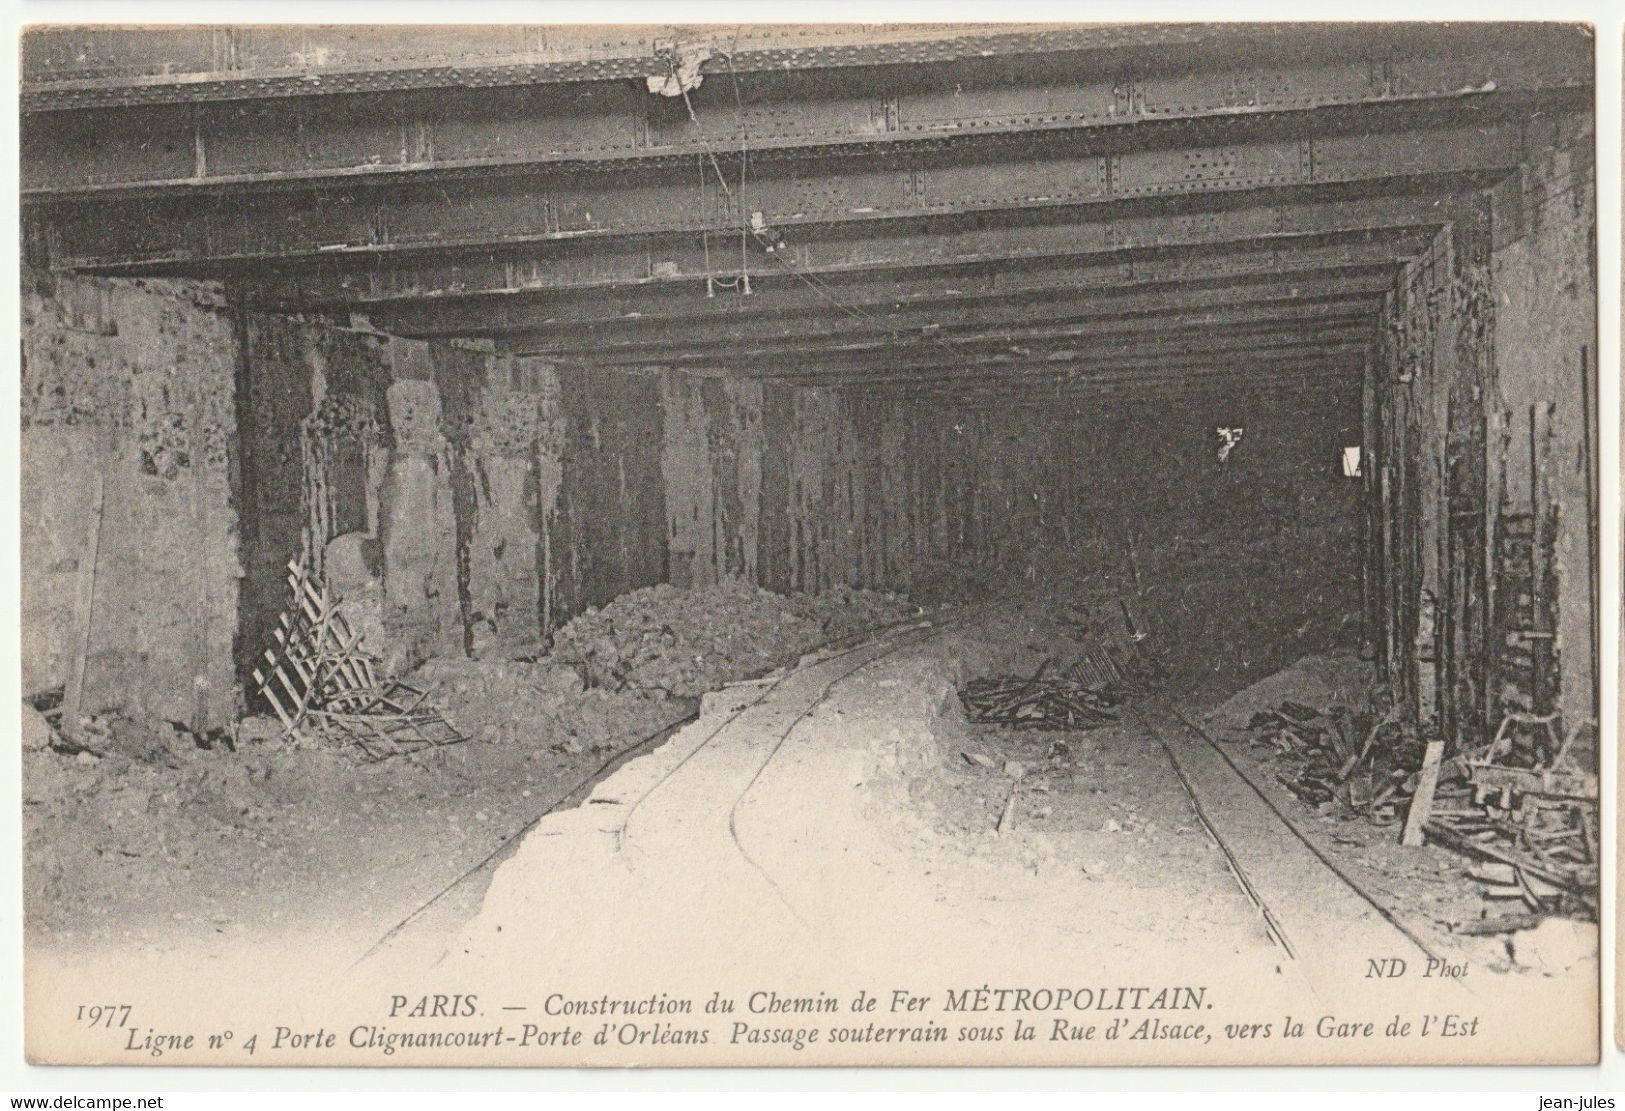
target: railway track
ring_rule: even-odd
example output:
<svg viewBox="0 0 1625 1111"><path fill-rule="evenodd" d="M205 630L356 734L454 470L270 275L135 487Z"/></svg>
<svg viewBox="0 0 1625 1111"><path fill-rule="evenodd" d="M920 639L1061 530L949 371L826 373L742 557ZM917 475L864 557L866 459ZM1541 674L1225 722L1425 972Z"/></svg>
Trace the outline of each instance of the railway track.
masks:
<svg viewBox="0 0 1625 1111"><path fill-rule="evenodd" d="M1288 966L1328 993L1366 974L1365 962L1400 957L1421 967L1441 959L1438 952L1322 852L1231 759L1213 739L1187 717L1160 700L1147 700L1133 710L1139 726L1161 746L1204 831L1214 844Z"/></svg>
<svg viewBox="0 0 1625 1111"><path fill-rule="evenodd" d="M914 624L877 639L870 639L805 664L782 675L711 730L687 753L634 800L615 833L616 847L635 871L655 855L637 850L637 829L650 820L652 808L660 808L660 826L668 830L694 815L693 837L720 844L725 830L727 848L799 923L800 917L777 882L740 836L739 812L797 730L846 683L869 668L904 651L925 645L951 628L965 624L983 611L979 608L939 621ZM717 812L713 799L720 794L729 799L723 831L708 820Z"/></svg>
<svg viewBox="0 0 1625 1111"><path fill-rule="evenodd" d="M746 702L732 710L630 804L613 832L615 854L624 854L634 822L644 813L645 805L690 767L692 761L703 758L718 739L745 714L758 707L805 670L837 667L837 673L777 737L734 800L728 815L728 834L741 858L783 899L782 892L738 839L737 816L739 807L799 724L824 703L840 683L866 667L905 648L922 643L973 616L975 611L936 621L918 619L875 626L833 640L807 654L818 657L803 665L788 668L758 688ZM462 872L384 933L351 965L356 968L402 942L409 933L444 933L478 909L477 901L469 905L470 892L516 850L520 841L548 816L584 799L592 787L632 760L651 751L700 718L697 710L645 737L610 758L506 837L494 850ZM854 665L838 670L854 656L861 657Z"/></svg>

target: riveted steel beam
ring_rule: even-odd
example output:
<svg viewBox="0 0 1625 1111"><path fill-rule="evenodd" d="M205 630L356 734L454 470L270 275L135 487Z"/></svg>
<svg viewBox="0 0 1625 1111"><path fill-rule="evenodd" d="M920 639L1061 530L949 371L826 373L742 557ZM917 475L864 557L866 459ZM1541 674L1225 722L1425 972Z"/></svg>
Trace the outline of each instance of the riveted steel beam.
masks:
<svg viewBox="0 0 1625 1111"><path fill-rule="evenodd" d="M383 186L168 200L141 204L87 202L49 208L51 263L63 268L135 272L182 265L191 272L232 263L355 260L431 251L707 232L736 236L753 212L788 238L804 225L857 224L878 228L888 222L957 215L1132 203L1144 212L1157 202L1264 191L1261 202L1282 191L1318 191L1330 188L1398 189L1422 182L1487 182L1509 173L1521 157L1521 132L1514 122L1489 125L1150 149L1083 157L1050 149L1000 149L996 158L976 162L948 154L789 163L730 186L701 160L685 175L618 175L529 176L467 184L466 188Z"/></svg>
<svg viewBox="0 0 1625 1111"><path fill-rule="evenodd" d="M957 327L1044 326L1140 316L1165 319L1178 314L1225 306L1308 305L1346 299L1377 299L1392 288L1392 268L1373 268L1351 272L1303 273L1190 284L1071 290L1042 296L1016 293L993 298L958 298L945 295L899 306L877 303L871 310L891 333L933 330L950 313ZM857 320L824 304L822 310L793 314L794 324L764 316L743 316L730 321L718 319L681 327L710 328L719 339L742 344L777 334L793 336L815 328L819 333L857 327ZM496 349L511 354L540 353L558 331L513 333L496 337Z"/></svg>
<svg viewBox="0 0 1625 1111"><path fill-rule="evenodd" d="M681 295L624 292L592 302L510 298L467 301L423 301L400 306L369 308L367 319L383 330L416 337L473 335L492 336L518 331L563 334L591 324L598 339L641 335L658 341L665 326L690 321L740 322L808 308L850 317L855 324L863 321L870 305L952 304L972 298L997 298L1009 305L1014 297L1064 295L1077 290L1119 290L1138 286L1390 266L1416 252L1382 241L1326 248L1244 250L1211 256L1184 256L1057 268L1030 275L1003 275L997 282L981 283L922 279L899 283L820 285L791 278L743 297L737 293L708 299L701 289ZM954 323L928 313L918 327Z"/></svg>
<svg viewBox="0 0 1625 1111"><path fill-rule="evenodd" d="M976 58L1198 43L1216 32L1192 25L1128 25L782 26L603 29L596 42L580 28L538 27L248 27L153 29L64 27L35 29L25 38L22 105L26 112L115 105L320 96L399 90L636 80L669 75L673 53L701 43L725 53L704 63L701 74L933 64Z"/></svg>
<svg viewBox="0 0 1625 1111"><path fill-rule="evenodd" d="M1064 397L1076 392L1145 389L1165 395L1178 388L1222 384L1228 388L1245 387L1268 390L1294 385L1339 389L1358 385L1359 364L1345 353L1330 353L1322 356L1296 355L1198 361L1173 361L1149 368L1106 365L1042 369L1022 374L890 381L876 380L846 385L856 396L934 398L983 396L1001 403L1018 401L1024 396ZM801 383L813 387L822 383Z"/></svg>
<svg viewBox="0 0 1625 1111"><path fill-rule="evenodd" d="M1131 143L1167 145L1169 137L1199 129L1208 142L1229 142L1259 128L1286 127L1311 112L1319 129L1335 128L1357 111L1361 130L1381 130L1466 106L1477 112L1528 112L1535 103L1581 103L1590 84L1589 68L1567 54L1470 50L1399 58L1385 48L1380 54L1293 58L1274 66L1220 66L1201 58L1169 72L1123 58L1110 68L1080 67L1072 56L1034 58L1018 66L980 58L949 66L851 70L834 81L823 70L729 74L692 91L687 102L651 95L626 81L579 86L537 85L325 97L279 98L24 114L21 131L24 200L103 194L137 197L157 192L328 185L663 161L712 154L768 160L820 152L867 153L1055 134L1080 152L1107 153Z"/></svg>
<svg viewBox="0 0 1625 1111"><path fill-rule="evenodd" d="M1165 370L1091 368L1006 378L997 378L833 385L807 384L800 388L835 388L869 397L962 398L979 395L1004 403L1027 397L1046 396L1056 400L1081 392L1125 392L1143 389L1169 396L1194 386L1219 386L1228 389L1272 390L1284 385L1308 385L1339 392L1351 386L1358 390L1358 375L1343 358L1319 360L1257 360L1244 364L1221 362Z"/></svg>
<svg viewBox="0 0 1625 1111"><path fill-rule="evenodd" d="M1155 359L1158 352L1180 352L1190 349L1268 349L1283 345L1298 346L1351 341L1366 342L1371 338L1375 317L1321 321L1311 325L1215 325L1199 329L1178 328L1148 333L1071 334L1015 340L996 338L973 341L934 340L852 351L791 349L765 352L716 353L660 359L632 355L585 360L598 369L656 367L705 373L715 371L758 373L801 370L811 377L910 365L910 359L945 360L964 366L1003 365L1027 359L1056 360L1075 355L1086 349L1102 349Z"/></svg>
<svg viewBox="0 0 1625 1111"><path fill-rule="evenodd" d="M1144 24L1119 25L931 25L660 27L454 26L450 27L276 26L143 28L66 26L31 29L23 38L23 111L236 99L333 96L377 91L635 80L667 76L680 57L699 58L702 81L737 74L873 67L947 67L969 60L1018 60L1022 65L1054 53L1078 55L1098 69L1127 57L1270 58L1280 70L1302 57L1381 52L1400 58L1419 52L1494 50L1512 54L1587 56L1589 41L1582 28L1558 25L1342 25ZM1261 80L1229 88L1238 107L1263 97L1291 98L1295 86L1266 71Z"/></svg>
<svg viewBox="0 0 1625 1111"><path fill-rule="evenodd" d="M930 330L931 340L957 345L1129 334L1164 334L1217 327L1339 324L1373 317L1380 306L1380 297L1370 296L1248 305L1199 311L1179 310L1091 317L1035 324L1019 314L1007 313L999 326L949 324ZM879 318L872 324L844 317L830 328L815 331L797 330L789 334L720 336L703 328L668 329L656 339L609 342L589 338L561 339L531 350L531 354L564 358L589 357L598 365L621 361L678 365L721 359L742 359L791 352L802 354L875 350L926 337L927 333L889 328Z"/></svg>
<svg viewBox="0 0 1625 1111"><path fill-rule="evenodd" d="M951 348L923 345L860 356L821 356L817 359L774 357L727 363L726 370L748 377L781 378L803 383L855 380L876 381L1051 372L1071 366L1116 365L1154 366L1180 359L1219 359L1232 354L1263 359L1273 356L1308 357L1367 349L1375 338L1375 324L1315 329L1304 334L1183 336L1065 345L1024 344L997 354L976 355Z"/></svg>
<svg viewBox="0 0 1625 1111"><path fill-rule="evenodd" d="M703 240L699 234L631 241L555 244L508 252L449 252L408 260L374 260L372 265L345 265L327 258L308 266L246 268L238 282L244 303L277 312L376 302L518 294L589 295L595 298L623 287L685 289L731 287L745 277L759 284L794 271L828 281L880 271L925 270L957 284L1017 270L1029 272L1039 263L1132 251L1209 248L1228 244L1408 229L1431 231L1483 204L1478 197L1399 194L1093 218L1089 209L1060 209L959 219L948 218L873 227L841 224L803 227L773 260L747 242L742 260L739 234Z"/></svg>
<svg viewBox="0 0 1625 1111"><path fill-rule="evenodd" d="M1339 403L1354 402L1358 396L1357 374L1351 386L1333 373L1322 379L1293 374L1257 376L1233 373L1140 381L1124 380L1108 381L1038 382L1024 386L991 387L955 385L877 389L864 394L873 404L901 403L932 408L946 406L961 414L1029 409L1049 414L1070 412L1079 415L1098 412L1102 405L1110 405L1114 413L1131 413L1135 406L1149 406L1165 413L1169 404L1203 402L1228 408L1273 406L1285 401L1290 405L1311 395Z"/></svg>

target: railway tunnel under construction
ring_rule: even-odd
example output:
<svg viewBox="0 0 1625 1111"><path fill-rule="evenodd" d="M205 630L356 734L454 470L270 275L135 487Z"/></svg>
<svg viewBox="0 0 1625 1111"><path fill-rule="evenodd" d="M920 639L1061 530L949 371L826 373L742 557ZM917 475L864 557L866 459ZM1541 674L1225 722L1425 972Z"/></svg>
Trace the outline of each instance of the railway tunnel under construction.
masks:
<svg viewBox="0 0 1625 1111"><path fill-rule="evenodd" d="M1597 289L1593 42L1585 28L1552 24L895 25L867 27L37 27L24 35L22 79L22 596L27 925L30 952L86 975L119 952L338 971L438 964L476 982L522 970L584 1000L652 952L669 961L645 987L703 1001L718 982L849 1001L883 967L934 1001L855 1019L805 1052L933 1063L931 1040L1012 1016L938 1010L976 985L1069 993L1025 1055L1058 1064L1116 991L1140 990L1120 1053L1204 1060L1200 1011L1145 1002L1276 990L1377 1000L1383 969L1427 970L1448 989L1596 999L1598 691ZM799 1023L746 1009L706 1031L717 1061L748 1063ZM680 1062L695 1015L618 1015L636 1028L615 1061ZM552 1053L564 1018L515 996L508 1017ZM1517 1024L1483 1000L1486 1044L1518 1046ZM1561 1059L1595 1033L1595 1011L1564 1016ZM1317 1059L1349 1060L1337 1035L1310 1036ZM1031 979L1038 953L1068 969L1065 983Z"/></svg>

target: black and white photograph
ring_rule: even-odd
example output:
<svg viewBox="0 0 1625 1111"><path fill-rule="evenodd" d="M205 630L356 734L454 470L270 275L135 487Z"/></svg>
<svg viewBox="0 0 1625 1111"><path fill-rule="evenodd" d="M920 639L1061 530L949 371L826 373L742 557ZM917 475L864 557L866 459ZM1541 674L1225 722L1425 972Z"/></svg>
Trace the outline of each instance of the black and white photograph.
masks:
<svg viewBox="0 0 1625 1111"><path fill-rule="evenodd" d="M39 22L20 31L18 526L24 1049L35 1065L686 1067L753 1066L1597 1065L1605 1043L1600 923L1608 923L1614 653L1602 617L1616 597L1616 352L1600 345L1597 92L1598 27L1573 21L1216 22L454 23L250 23L218 4L185 23Z"/></svg>

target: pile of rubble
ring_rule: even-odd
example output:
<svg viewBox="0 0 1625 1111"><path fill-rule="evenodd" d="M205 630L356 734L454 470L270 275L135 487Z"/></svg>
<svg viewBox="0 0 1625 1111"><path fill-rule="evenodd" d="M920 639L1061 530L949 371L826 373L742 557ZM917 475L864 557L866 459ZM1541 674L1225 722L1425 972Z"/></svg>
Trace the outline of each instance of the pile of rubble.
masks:
<svg viewBox="0 0 1625 1111"><path fill-rule="evenodd" d="M659 692L587 690L575 667L551 661L477 660L447 657L430 660L413 675L414 680L431 690L457 728L472 739L499 744L538 744L567 755L615 752L661 728L683 713Z"/></svg>
<svg viewBox="0 0 1625 1111"><path fill-rule="evenodd" d="M790 611L802 619L816 623L824 640L838 640L894 623L916 611L906 595L856 588L842 585L814 594L796 593L786 596Z"/></svg>
<svg viewBox="0 0 1625 1111"><path fill-rule="evenodd" d="M997 676L973 680L958 692L969 721L974 724L995 724L1021 729L1060 730L1086 730L1117 720L1117 697L1072 675L1045 678L1041 673L1025 679L1019 676Z"/></svg>
<svg viewBox="0 0 1625 1111"><path fill-rule="evenodd" d="M567 623L555 636L551 660L578 667L588 687L612 690L658 691L676 697L695 697L733 680L764 672L823 642L899 620L912 611L903 597L843 589L813 596L785 597L733 579L711 587L686 590L664 584L628 593Z"/></svg>
<svg viewBox="0 0 1625 1111"><path fill-rule="evenodd" d="M1153 651L1137 605L1107 577L1096 574L1076 577L1065 586L1072 600L1041 603L1038 613L1027 613L1027 620L1051 626L1057 634L1058 654L1047 656L1032 675L1004 674L973 679L958 691L970 723L1055 731L1093 729L1118 720L1117 707L1128 697L1150 693L1166 675L1166 669Z"/></svg>

